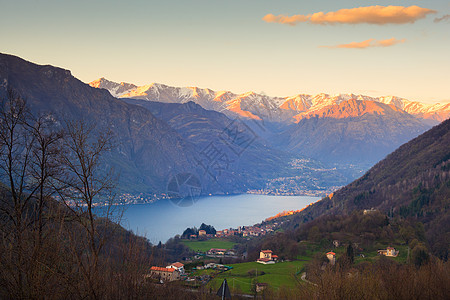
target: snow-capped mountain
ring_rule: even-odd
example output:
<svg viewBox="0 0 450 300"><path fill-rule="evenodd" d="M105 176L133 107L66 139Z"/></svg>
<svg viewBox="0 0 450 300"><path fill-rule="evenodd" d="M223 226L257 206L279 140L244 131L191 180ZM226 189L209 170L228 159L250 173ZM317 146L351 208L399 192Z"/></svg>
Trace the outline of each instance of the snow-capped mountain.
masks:
<svg viewBox="0 0 450 300"><path fill-rule="evenodd" d="M231 117L238 116L251 119L275 122L298 122L305 117L320 116L325 108L331 109L332 106L339 106L345 110L343 102L354 100L377 102L393 106L419 118L432 123L438 123L450 117L450 103L438 104L426 104L393 96L373 97L364 95L346 94L331 95L323 93L315 95L301 94L288 97L271 97L251 92L240 94L236 94L229 91L216 91L195 87L173 87L156 83L142 86L126 83L116 83L103 78L88 83L94 87L107 89L114 96L120 98L129 98L168 103L184 103L192 101L207 109L222 112ZM372 105L370 106L376 110L367 109L360 111L353 111L353 113L377 113L381 112ZM357 115L349 115L347 111L344 115L348 117ZM335 111L335 116L339 111Z"/></svg>

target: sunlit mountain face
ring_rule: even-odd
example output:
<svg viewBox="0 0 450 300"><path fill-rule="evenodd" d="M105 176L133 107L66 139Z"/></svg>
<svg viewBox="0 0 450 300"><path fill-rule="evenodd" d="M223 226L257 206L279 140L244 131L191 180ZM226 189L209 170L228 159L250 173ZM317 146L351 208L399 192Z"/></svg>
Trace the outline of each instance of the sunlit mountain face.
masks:
<svg viewBox="0 0 450 300"><path fill-rule="evenodd" d="M286 97L271 97L251 92L240 94L235 94L229 91L215 91L194 87L173 87L156 83L140 86L128 83L116 83L103 78L101 78L90 83L93 87L107 89L114 97L138 99L170 103L182 103L193 101L205 108L223 112L229 115L265 121L294 123L306 117L317 116L322 116L342 118L359 116L365 114L381 113L384 109L378 103L391 105L393 109L399 109L424 120L429 124L436 124L450 117L450 103L439 104L427 104L394 96L371 97L365 95L345 94L331 95L322 93L315 95L302 94ZM369 103L355 105L355 101L345 104L350 100L356 100Z"/></svg>

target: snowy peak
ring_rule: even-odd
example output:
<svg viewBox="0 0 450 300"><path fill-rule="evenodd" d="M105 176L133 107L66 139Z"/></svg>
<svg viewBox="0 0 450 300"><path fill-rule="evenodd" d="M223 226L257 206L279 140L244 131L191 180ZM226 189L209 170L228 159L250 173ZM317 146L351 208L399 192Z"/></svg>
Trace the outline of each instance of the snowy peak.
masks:
<svg viewBox="0 0 450 300"><path fill-rule="evenodd" d="M137 86L133 84L123 82L119 83L113 82L108 80L103 77L89 83L90 86L97 88L101 88L106 89L110 92L112 96L117 97L119 97L130 90L137 88Z"/></svg>
<svg viewBox="0 0 450 300"><path fill-rule="evenodd" d="M307 118L311 118L315 117L322 118L333 118L338 119L354 117L360 117L367 114L374 115L387 115L394 116L397 114L405 114L407 113L393 105L369 100L357 100L356 97L336 104L327 106L320 109L304 112L293 117L298 122L302 119Z"/></svg>
<svg viewBox="0 0 450 300"><path fill-rule="evenodd" d="M239 117L276 122L297 122L303 118L318 117L326 117L342 118L366 114L384 114L388 112L402 110L421 119L424 119L432 123L438 123L450 117L450 103L430 105L394 96L372 97L364 95L348 94L340 94L332 95L321 93L316 95L300 94L288 97L271 97L251 92L240 94L235 94L229 91L214 91L209 89L196 87L173 87L157 83L141 86L128 83L115 83L104 78L100 78L88 84L94 87L107 89L114 97L123 98L129 98L168 103L184 103L192 101L209 110L215 110L226 114L231 117ZM390 109L385 106L379 104L389 105Z"/></svg>

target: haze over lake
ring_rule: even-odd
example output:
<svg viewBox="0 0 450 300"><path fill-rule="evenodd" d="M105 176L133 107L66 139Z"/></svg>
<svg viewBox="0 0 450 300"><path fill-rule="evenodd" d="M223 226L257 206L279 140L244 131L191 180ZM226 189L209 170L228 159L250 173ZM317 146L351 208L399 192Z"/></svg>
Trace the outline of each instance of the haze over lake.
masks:
<svg viewBox="0 0 450 300"><path fill-rule="evenodd" d="M177 234L181 235L187 227L198 227L203 223L214 226L218 230L222 230L226 228L252 225L261 222L267 218L285 210L298 210L320 199L319 197L297 196L274 196L247 194L242 195L201 197L192 206L182 207L175 205L171 200L162 200L149 204L126 205L121 207L125 209L123 216L122 224L125 228L129 229L140 235L144 235L154 244L160 241L165 242L170 238Z"/></svg>

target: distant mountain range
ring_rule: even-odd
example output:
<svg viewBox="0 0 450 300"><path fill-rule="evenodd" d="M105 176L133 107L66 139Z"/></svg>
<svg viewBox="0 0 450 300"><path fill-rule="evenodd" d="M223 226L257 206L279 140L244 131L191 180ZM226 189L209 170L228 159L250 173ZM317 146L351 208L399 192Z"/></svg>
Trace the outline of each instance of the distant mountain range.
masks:
<svg viewBox="0 0 450 300"><path fill-rule="evenodd" d="M323 94L315 96L301 95L293 97L279 98L249 93L240 95L197 88L176 88L158 84L141 87L132 84L116 83L102 79L86 84L72 76L70 71L48 65L37 65L12 55L0 54L0 91L11 87L25 98L34 113L51 112L61 123L66 119L85 120L97 124L99 130L110 128L116 136L118 147L107 157L107 163L120 173L120 186L123 192L163 195L168 193L168 184L172 178L189 178L188 174L194 174L200 182L203 194L217 194L249 192L292 194L313 194L322 193L346 184L402 144L430 128L430 123L436 123L448 113L447 106L429 106L397 98L372 98L364 96L344 95L333 97ZM398 106L416 108L417 114L413 116Z"/></svg>
<svg viewBox="0 0 450 300"><path fill-rule="evenodd" d="M297 153L327 162L360 163L374 164L391 152L399 145L406 142L429 129L429 125L391 104L386 104L369 100L359 100L351 99L335 105L327 106L319 110L310 111L302 115L297 124L291 126L285 131L278 135L274 140L287 151Z"/></svg>
<svg viewBox="0 0 450 300"><path fill-rule="evenodd" d="M375 163L404 143L420 134L444 119L450 117L450 103L446 104L427 105L396 97L372 97L360 95L346 94L334 96L319 94L315 96L302 94L290 97L270 97L250 92L238 95L228 91L215 91L193 87L178 88L155 83L139 87L133 84L112 82L103 77L90 83L94 87L107 89L113 96L123 99L168 103L186 103L192 101L207 109L222 112L232 118L239 118L247 122L250 127L268 142L271 147L329 163L346 163L369 166Z"/></svg>
<svg viewBox="0 0 450 300"><path fill-rule="evenodd" d="M93 87L107 89L114 97L123 98L129 98L169 103L183 103L192 101L207 109L219 111L233 117L237 115L245 118L278 122L298 122L313 115L320 115L336 106L340 106L341 115L336 109L334 117L355 117L370 113L381 113L376 103L387 104L402 110L421 119L430 120L433 125L450 117L450 103L440 104L426 104L393 96L373 97L363 95L347 94L331 95L325 94L311 95L303 94L287 97L271 97L251 92L240 94L236 94L229 91L216 91L194 87L173 87L157 83L141 86L123 82L119 83L113 82L103 78L88 83ZM350 100L370 101L375 103L366 107L364 111L357 110L345 111L345 102Z"/></svg>
<svg viewBox="0 0 450 300"><path fill-rule="evenodd" d="M290 162L298 156L271 147L244 123L239 120L230 119L222 113L206 110L193 102L177 104L151 103L147 101L141 105L136 99L133 103L113 97L108 91L91 87L72 76L70 71L48 65L36 65L13 55L0 54L0 95L8 88L14 89L25 99L34 114L51 112L56 119L63 123L65 119L76 120L84 120L97 125L97 130L111 129L119 146L106 158L106 163L114 168L120 176L119 186L124 193L163 196L171 191L168 186L172 179L186 178L191 173L200 183L201 194L243 193L249 190L264 189L268 180L273 178L298 176L298 169L292 167ZM333 178L327 185L341 185L350 180L332 170ZM187 191L179 191L182 195L190 193L189 186ZM321 164L313 163L315 169Z"/></svg>

